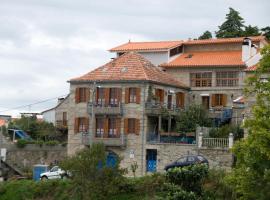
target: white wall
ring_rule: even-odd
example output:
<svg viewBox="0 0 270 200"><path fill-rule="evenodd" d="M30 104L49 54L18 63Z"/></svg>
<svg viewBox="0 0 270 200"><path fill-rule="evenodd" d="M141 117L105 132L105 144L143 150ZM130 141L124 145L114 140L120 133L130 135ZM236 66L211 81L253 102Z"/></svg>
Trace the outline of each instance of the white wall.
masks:
<svg viewBox="0 0 270 200"><path fill-rule="evenodd" d="M155 65L158 65L163 63L167 63L168 61L168 53L167 51L165 52L139 52L139 54L140 54L145 57L145 58L151 62Z"/></svg>
<svg viewBox="0 0 270 200"><path fill-rule="evenodd" d="M55 126L55 109L54 109L47 111L43 112L43 119L44 121L53 123Z"/></svg>

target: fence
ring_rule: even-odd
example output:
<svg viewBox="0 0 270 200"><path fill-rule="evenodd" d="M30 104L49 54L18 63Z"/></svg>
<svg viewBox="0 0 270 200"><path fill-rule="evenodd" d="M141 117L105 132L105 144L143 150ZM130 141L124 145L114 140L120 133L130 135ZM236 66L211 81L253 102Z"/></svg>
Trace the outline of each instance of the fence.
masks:
<svg viewBox="0 0 270 200"><path fill-rule="evenodd" d="M232 148L233 144L233 135L234 134L230 133L228 138L205 138L203 137L203 133L199 133L198 146L200 148L204 147L213 148Z"/></svg>

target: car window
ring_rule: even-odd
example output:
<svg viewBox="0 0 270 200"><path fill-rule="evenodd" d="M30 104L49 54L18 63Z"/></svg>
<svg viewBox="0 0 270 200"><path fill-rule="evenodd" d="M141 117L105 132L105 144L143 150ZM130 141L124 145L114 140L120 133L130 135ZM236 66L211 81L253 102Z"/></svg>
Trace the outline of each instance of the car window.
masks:
<svg viewBox="0 0 270 200"><path fill-rule="evenodd" d="M190 156L188 158L188 162L194 162L195 160L195 158Z"/></svg>
<svg viewBox="0 0 270 200"><path fill-rule="evenodd" d="M197 156L197 157L199 160L200 161L204 161L204 158L201 156Z"/></svg>
<svg viewBox="0 0 270 200"><path fill-rule="evenodd" d="M186 157L182 157L180 158L175 162L180 163L186 162Z"/></svg>
<svg viewBox="0 0 270 200"><path fill-rule="evenodd" d="M58 171L58 167L56 166L54 167L49 171L54 172Z"/></svg>

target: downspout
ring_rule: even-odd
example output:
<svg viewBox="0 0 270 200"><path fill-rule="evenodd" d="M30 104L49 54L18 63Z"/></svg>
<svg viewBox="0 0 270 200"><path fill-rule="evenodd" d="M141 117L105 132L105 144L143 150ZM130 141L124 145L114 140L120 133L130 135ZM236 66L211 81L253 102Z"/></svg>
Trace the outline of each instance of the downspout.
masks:
<svg viewBox="0 0 270 200"><path fill-rule="evenodd" d="M144 166L143 168L144 164L144 141L145 141L144 137L145 133L144 135L145 128L144 127L145 123L144 125L145 121L145 102L146 92L145 94L146 90L146 85L144 81L144 85L143 89L144 87L143 94L144 94L143 101L143 105L142 120L142 142L141 157L141 174L143 177L144 173Z"/></svg>

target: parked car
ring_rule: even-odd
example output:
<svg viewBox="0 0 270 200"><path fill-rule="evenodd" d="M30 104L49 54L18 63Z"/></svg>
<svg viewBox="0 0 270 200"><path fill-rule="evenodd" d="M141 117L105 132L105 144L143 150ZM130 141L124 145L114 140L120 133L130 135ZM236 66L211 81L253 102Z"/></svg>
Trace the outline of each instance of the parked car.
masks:
<svg viewBox="0 0 270 200"><path fill-rule="evenodd" d="M195 164L200 164L204 163L208 165L209 165L208 160L204 157L200 155L188 155L186 156L180 157L179 159L172 163L165 166L165 168L164 168L166 171L172 168L178 167L182 167Z"/></svg>
<svg viewBox="0 0 270 200"><path fill-rule="evenodd" d="M52 179L65 179L69 177L68 173L63 170L59 167L57 166L52 167L49 171L48 171L40 174L40 178L41 180Z"/></svg>

